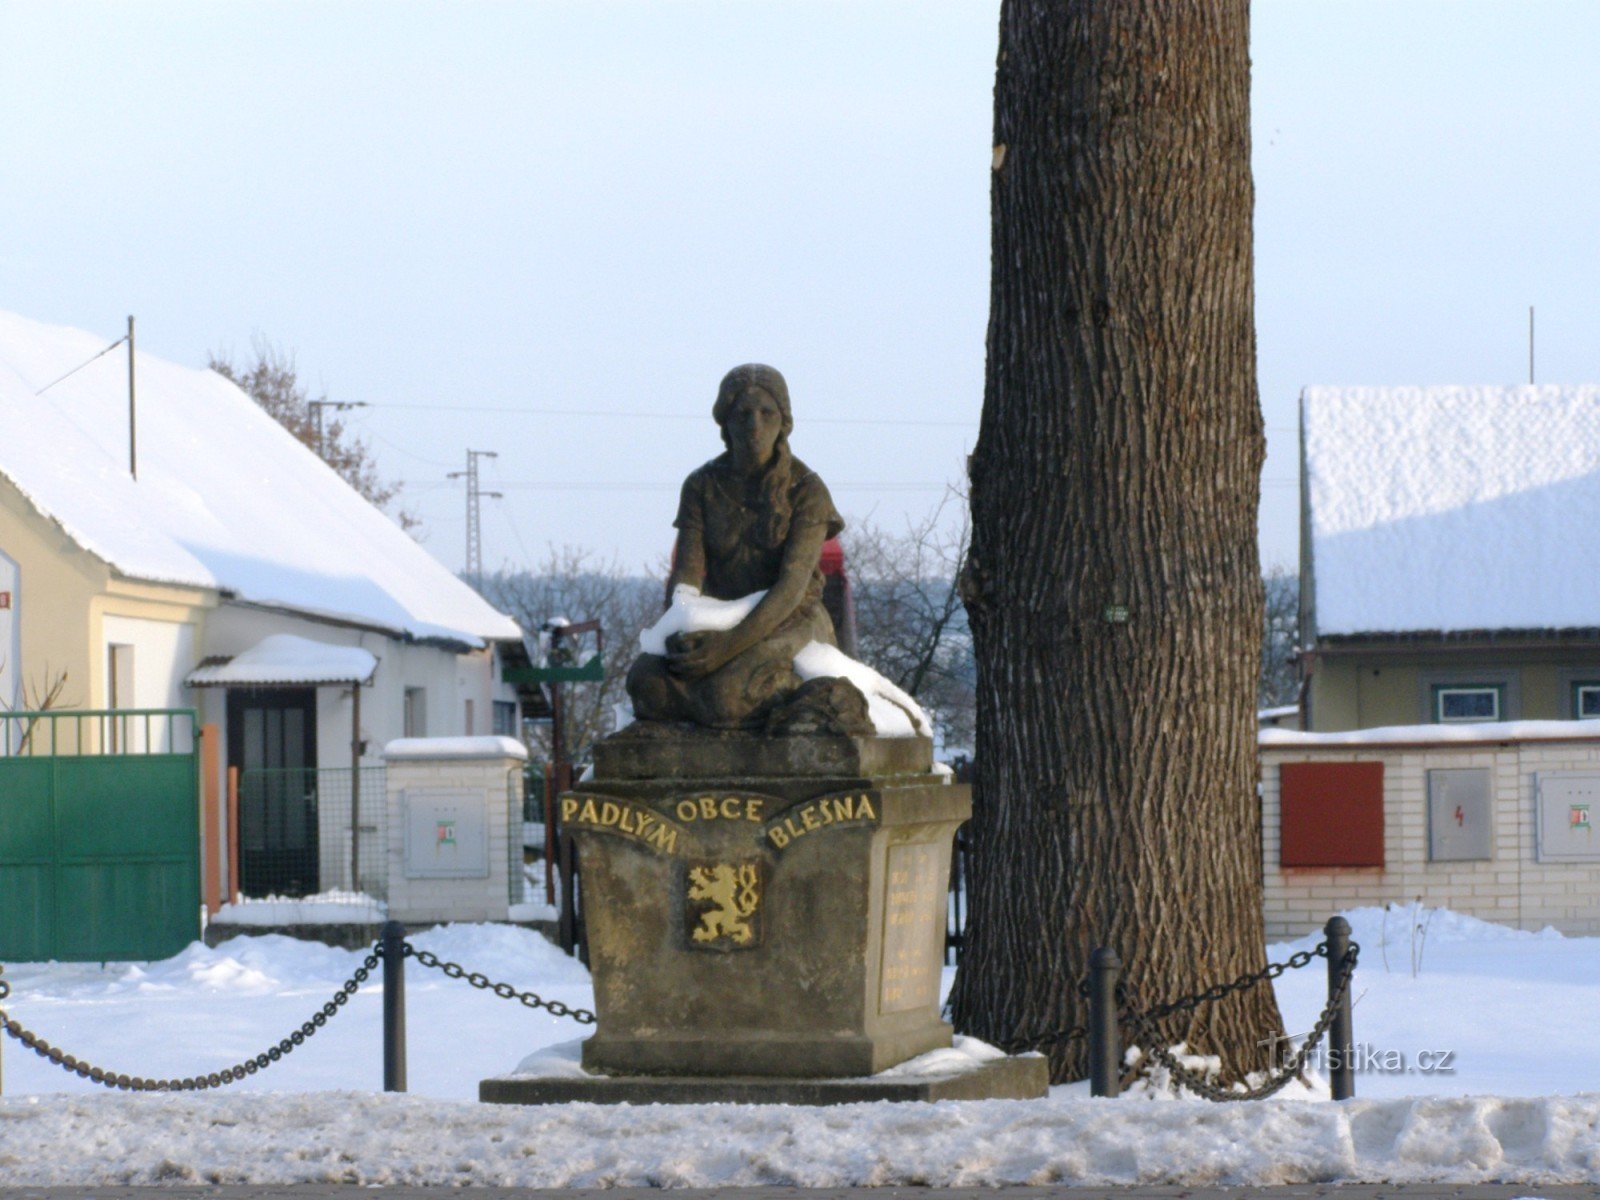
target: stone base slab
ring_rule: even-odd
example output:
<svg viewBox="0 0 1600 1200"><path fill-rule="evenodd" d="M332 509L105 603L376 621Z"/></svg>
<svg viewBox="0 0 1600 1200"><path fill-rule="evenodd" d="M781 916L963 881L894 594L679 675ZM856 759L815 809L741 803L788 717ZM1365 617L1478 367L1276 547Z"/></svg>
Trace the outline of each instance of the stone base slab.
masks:
<svg viewBox="0 0 1600 1200"><path fill-rule="evenodd" d="M928 1102L945 1100L1038 1099L1048 1092L1048 1065L1044 1056L1030 1055L989 1059L963 1071L933 1076L875 1076L831 1079L680 1076L507 1076L480 1081L479 1100L486 1103L534 1105L580 1102L603 1104L782 1104L818 1106L877 1101Z"/></svg>

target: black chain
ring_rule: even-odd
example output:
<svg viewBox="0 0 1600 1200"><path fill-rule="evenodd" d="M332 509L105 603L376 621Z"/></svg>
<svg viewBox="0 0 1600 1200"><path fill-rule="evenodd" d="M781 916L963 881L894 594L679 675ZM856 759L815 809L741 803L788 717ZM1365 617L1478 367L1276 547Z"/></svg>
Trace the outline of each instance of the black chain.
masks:
<svg viewBox="0 0 1600 1200"><path fill-rule="evenodd" d="M1316 957L1327 957L1328 949L1325 941L1312 950L1294 953L1286 962L1269 964L1261 970L1244 974L1230 982L1216 985L1199 993L1148 1009L1138 1014L1127 1012L1122 1014L1131 1020L1138 1016L1154 1022L1182 1012L1191 1011L1203 1004L1218 1001L1233 993L1245 991L1259 983L1277 979L1287 971L1304 967Z"/></svg>
<svg viewBox="0 0 1600 1200"><path fill-rule="evenodd" d="M166 1079L151 1079L106 1071L67 1054L13 1020L0 1008L0 1027L27 1047L66 1070L109 1088L136 1091L197 1091L228 1085L253 1075L279 1061L314 1035L342 1010L380 961L377 952L368 955L352 975L310 1019L266 1051L231 1067L201 1076ZM9 995L9 986L0 979L0 1001Z"/></svg>
<svg viewBox="0 0 1600 1200"><path fill-rule="evenodd" d="M1087 1037L1087 1029L1083 1024L1059 1028L1049 1032L1030 1035L993 1043L999 1048L1010 1054L1059 1046L1075 1040ZM1077 984L1075 990L1080 998L1087 999L1090 991L1089 981L1085 978Z"/></svg>
<svg viewBox="0 0 1600 1200"><path fill-rule="evenodd" d="M515 999L529 1009L544 1008L556 1017L570 1017L581 1024L595 1024L596 1016L592 1011L568 1006L558 1000L547 1000L531 991L519 991L510 984L493 982L481 973L469 972L458 964L442 960L430 952L416 948L408 942L404 946L408 957L414 957L422 966L440 970L449 978L463 980L475 988L489 991L503 999Z"/></svg>
<svg viewBox="0 0 1600 1200"><path fill-rule="evenodd" d="M1348 991L1358 960L1360 945L1351 941L1341 966L1339 980L1325 1008L1305 1040L1278 1074L1255 1088L1223 1089L1182 1064L1162 1045L1163 1039L1154 1024L1158 1012L1182 1011L1195 1005L1166 1006L1143 1013L1129 1012L1125 1015L1141 1045L1148 1046L1150 1058L1166 1068L1175 1082L1208 1100L1219 1102L1232 1102L1262 1099L1274 1094L1301 1076L1306 1060L1325 1034ZM1314 956L1328 957L1328 946L1323 942L1315 951L1296 954L1288 964L1274 964L1286 968L1291 964L1304 966ZM1223 994L1239 989L1231 985L1223 985Z"/></svg>

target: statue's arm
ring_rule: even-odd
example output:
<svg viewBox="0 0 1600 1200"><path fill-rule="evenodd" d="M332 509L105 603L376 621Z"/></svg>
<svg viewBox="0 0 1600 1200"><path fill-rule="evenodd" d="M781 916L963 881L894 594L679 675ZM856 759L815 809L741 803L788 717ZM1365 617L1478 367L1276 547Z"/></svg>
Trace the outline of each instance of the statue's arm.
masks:
<svg viewBox="0 0 1600 1200"><path fill-rule="evenodd" d="M670 600L673 589L680 584L688 585L699 591L703 590L706 572L706 556L703 529L697 525L681 528L677 537L673 568L669 580L667 592Z"/></svg>
<svg viewBox="0 0 1600 1200"><path fill-rule="evenodd" d="M728 650L724 662L766 638L792 615L803 599L819 560L826 533L825 526L818 524L809 524L791 529L776 582L752 611L728 633Z"/></svg>
<svg viewBox="0 0 1600 1200"><path fill-rule="evenodd" d="M702 678L765 639L794 612L803 598L818 561L827 530L822 524L808 524L792 528L786 545L777 580L753 610L734 628L725 632L705 631L679 635L682 650L668 654L668 668L675 674L690 679Z"/></svg>

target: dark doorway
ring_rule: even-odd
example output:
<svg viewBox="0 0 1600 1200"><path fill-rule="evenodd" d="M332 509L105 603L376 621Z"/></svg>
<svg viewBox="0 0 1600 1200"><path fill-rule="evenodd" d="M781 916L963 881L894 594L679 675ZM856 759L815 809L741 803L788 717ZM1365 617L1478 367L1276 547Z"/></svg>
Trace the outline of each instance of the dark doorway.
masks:
<svg viewBox="0 0 1600 1200"><path fill-rule="evenodd" d="M319 891L317 788L315 736L316 718L315 688L254 689L230 689L227 697L228 763L239 770L239 854L240 890L247 896L305 896Z"/></svg>

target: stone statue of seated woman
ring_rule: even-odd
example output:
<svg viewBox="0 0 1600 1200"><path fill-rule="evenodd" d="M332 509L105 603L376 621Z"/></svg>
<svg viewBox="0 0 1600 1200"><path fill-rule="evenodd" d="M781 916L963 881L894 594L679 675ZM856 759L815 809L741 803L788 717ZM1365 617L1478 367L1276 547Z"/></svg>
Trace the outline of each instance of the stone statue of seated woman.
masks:
<svg viewBox="0 0 1600 1200"><path fill-rule="evenodd" d="M714 729L765 729L770 732L872 733L866 699L856 685L836 676L803 682L795 667L795 657L814 643L834 648L836 635L822 601L824 580L818 563L823 542L839 533L844 525L822 480L789 452L793 422L787 385L777 369L749 363L731 370L722 382L712 411L727 450L687 476L675 523L679 535L668 593L681 597L700 596L725 602L760 596L730 628L675 632L665 639L665 654L641 653L630 670L626 687L641 721L689 722Z"/></svg>

